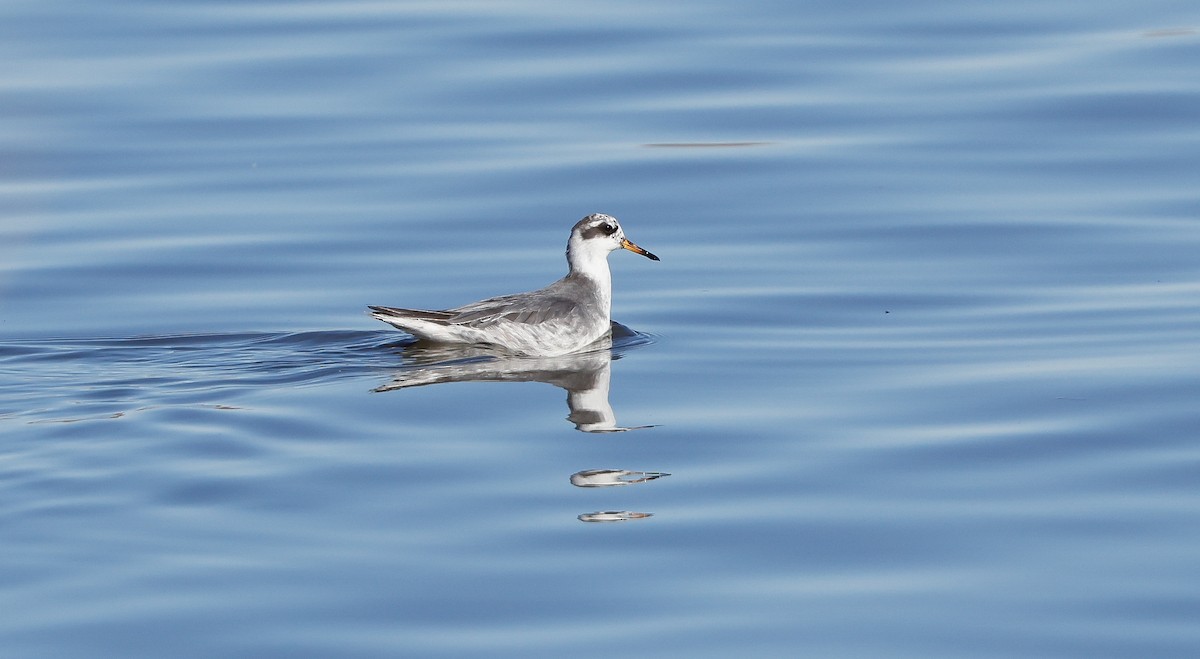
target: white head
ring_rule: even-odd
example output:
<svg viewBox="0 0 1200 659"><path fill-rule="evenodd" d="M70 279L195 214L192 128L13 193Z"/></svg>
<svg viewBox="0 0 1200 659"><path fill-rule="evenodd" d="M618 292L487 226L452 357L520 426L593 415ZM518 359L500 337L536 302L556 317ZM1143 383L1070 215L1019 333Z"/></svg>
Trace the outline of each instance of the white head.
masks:
<svg viewBox="0 0 1200 659"><path fill-rule="evenodd" d="M567 259L573 271L579 270L588 272L598 267L597 262L603 262L606 270L608 254L618 249L626 249L656 261L661 260L657 256L643 249L627 239L617 219L609 215L597 213L584 217L573 227L567 248Z"/></svg>

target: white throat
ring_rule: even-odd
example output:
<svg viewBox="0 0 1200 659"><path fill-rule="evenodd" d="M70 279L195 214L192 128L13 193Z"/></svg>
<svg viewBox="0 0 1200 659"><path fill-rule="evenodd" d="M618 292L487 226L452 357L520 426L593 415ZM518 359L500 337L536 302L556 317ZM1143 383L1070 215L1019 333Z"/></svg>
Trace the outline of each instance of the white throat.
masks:
<svg viewBox="0 0 1200 659"><path fill-rule="evenodd" d="M608 260L609 250L596 246L590 248L581 244L581 240L572 239L568 244L567 257L571 275L586 277L593 282L597 289L605 310L611 307L611 274Z"/></svg>
<svg viewBox="0 0 1200 659"><path fill-rule="evenodd" d="M594 278L608 280L609 274L608 256L612 250L607 244L601 244L596 240L585 240L576 236L572 236L568 243L566 255L571 272L589 276Z"/></svg>

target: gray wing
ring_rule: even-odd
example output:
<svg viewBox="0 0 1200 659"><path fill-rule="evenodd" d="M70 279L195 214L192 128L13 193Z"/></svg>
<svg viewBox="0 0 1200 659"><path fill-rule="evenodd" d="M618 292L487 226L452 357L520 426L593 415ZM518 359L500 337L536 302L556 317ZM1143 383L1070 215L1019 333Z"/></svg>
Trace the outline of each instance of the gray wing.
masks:
<svg viewBox="0 0 1200 659"><path fill-rule="evenodd" d="M526 324L539 324L558 318L563 318L571 314L580 304L575 300L543 290L530 293L497 297L470 304L450 311L454 314L446 320L447 323L472 327L483 327L502 321Z"/></svg>
<svg viewBox="0 0 1200 659"><path fill-rule="evenodd" d="M501 322L534 325L548 322L578 320L587 315L589 310L580 306L594 300L596 294L586 283L567 277L537 291L495 297L447 310L419 310L385 307L370 307L378 314L402 318L413 318L444 325L459 325L474 328L484 328Z"/></svg>

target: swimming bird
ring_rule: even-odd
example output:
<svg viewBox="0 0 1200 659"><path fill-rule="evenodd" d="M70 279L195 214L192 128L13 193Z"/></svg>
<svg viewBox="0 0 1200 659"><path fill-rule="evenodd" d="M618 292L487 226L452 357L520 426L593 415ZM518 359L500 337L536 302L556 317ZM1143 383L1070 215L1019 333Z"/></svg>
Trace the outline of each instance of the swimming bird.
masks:
<svg viewBox="0 0 1200 659"><path fill-rule="evenodd" d="M424 310L377 306L369 306L373 317L422 339L439 343L490 344L520 354L540 356L557 356L579 351L607 335L611 328L611 278L607 255L618 249L626 249L658 262L658 257L627 239L617 218L596 212L583 218L572 229L566 250L569 272L565 277L539 290L490 298L448 310Z"/></svg>

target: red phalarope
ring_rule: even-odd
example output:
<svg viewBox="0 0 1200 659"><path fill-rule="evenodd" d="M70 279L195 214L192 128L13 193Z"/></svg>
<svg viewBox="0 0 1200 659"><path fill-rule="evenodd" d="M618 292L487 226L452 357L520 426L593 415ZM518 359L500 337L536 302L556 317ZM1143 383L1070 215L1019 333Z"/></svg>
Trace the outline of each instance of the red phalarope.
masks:
<svg viewBox="0 0 1200 659"><path fill-rule="evenodd" d="M657 261L658 257L628 240L616 218L603 214L591 214L582 219L572 227L566 253L570 271L565 277L540 290L491 298L447 310L422 310L376 306L369 306L373 317L425 340L444 343L491 344L522 354L541 356L557 356L579 351L608 334L611 328L611 277L607 257L613 251L623 248Z"/></svg>

